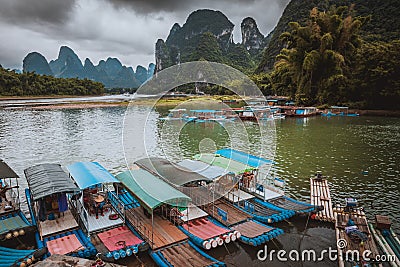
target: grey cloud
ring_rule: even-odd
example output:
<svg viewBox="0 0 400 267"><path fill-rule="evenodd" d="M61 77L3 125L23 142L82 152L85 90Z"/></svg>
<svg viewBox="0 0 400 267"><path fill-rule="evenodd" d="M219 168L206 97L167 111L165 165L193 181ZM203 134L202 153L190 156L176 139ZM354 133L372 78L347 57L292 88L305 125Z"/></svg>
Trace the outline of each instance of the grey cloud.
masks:
<svg viewBox="0 0 400 267"><path fill-rule="evenodd" d="M30 23L34 22L43 24L44 23L54 23L59 24L65 22L68 18L75 5L75 0L63 0L59 1L55 0L0 0L0 19L7 22L12 22L18 24Z"/></svg>
<svg viewBox="0 0 400 267"><path fill-rule="evenodd" d="M221 0L217 1L213 0L201 0L203 1L195 0L107 0L119 8L131 8L135 10L135 12L145 14L161 12L163 11L168 12L175 12L185 10L189 7L196 5L200 5L205 6L216 3L222 6L226 4L230 5L241 4L252 4L257 0Z"/></svg>
<svg viewBox="0 0 400 267"><path fill-rule="evenodd" d="M263 34L268 34L276 24L288 0L204 0L200 1L188 0L166 0L162 1L150 0L39 0L0 0L0 32L4 38L0 45L0 64L9 68L21 67L22 60L30 51L37 51L43 54L48 60L56 58L61 45L69 45L83 61L87 56L95 63L108 57L117 57L126 64L134 67L138 64L145 65L154 60L154 51L155 43L158 38L166 38L173 24L177 22L181 25L185 22L190 13L198 9L209 9L220 10L235 24L234 37L236 42L241 42L240 25L243 18L250 16L254 18Z"/></svg>

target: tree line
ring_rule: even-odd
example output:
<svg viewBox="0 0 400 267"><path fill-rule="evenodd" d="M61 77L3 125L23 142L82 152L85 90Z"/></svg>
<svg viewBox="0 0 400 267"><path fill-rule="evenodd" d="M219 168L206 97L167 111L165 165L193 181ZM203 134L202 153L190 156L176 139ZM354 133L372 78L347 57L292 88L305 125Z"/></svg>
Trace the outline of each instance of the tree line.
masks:
<svg viewBox="0 0 400 267"><path fill-rule="evenodd" d="M45 75L41 75L31 72L22 73L20 74L10 70L5 69L0 66L0 96L28 96L51 95L97 95L105 93L104 85L101 83L92 81L87 79L69 78L56 78L52 76Z"/></svg>
<svg viewBox="0 0 400 267"><path fill-rule="evenodd" d="M368 42L361 38L360 31L369 21L370 17L355 17L353 6L347 7L343 6L339 7L332 6L328 11L321 11L316 8L311 9L307 22L303 25L297 22L289 22L290 32L284 32L280 37L285 46L278 55L272 72L252 75L252 79L266 95L282 95L289 96L300 105L347 105L354 108L375 108L394 109L398 108L400 99L400 39L389 42L373 41Z"/></svg>

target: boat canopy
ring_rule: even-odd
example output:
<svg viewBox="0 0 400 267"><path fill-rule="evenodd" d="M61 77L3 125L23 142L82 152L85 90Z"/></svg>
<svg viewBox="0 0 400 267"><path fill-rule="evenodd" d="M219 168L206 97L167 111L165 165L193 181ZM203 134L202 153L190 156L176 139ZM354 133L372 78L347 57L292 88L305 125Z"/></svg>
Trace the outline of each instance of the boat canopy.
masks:
<svg viewBox="0 0 400 267"><path fill-rule="evenodd" d="M215 152L217 154L226 158L234 160L250 166L256 168L258 168L266 164L273 164L273 161L255 156L247 153L232 149L228 148L224 149L222 149Z"/></svg>
<svg viewBox="0 0 400 267"><path fill-rule="evenodd" d="M229 171L228 171L223 168L216 166L210 165L206 163L200 161L187 159L182 161L178 164L178 165L189 170L197 173L209 179L213 180L222 176L229 174Z"/></svg>
<svg viewBox="0 0 400 267"><path fill-rule="evenodd" d="M199 181L207 181L207 182L211 181L209 178L191 170L177 165L172 164L171 162L162 158L153 157L149 158L145 158L134 162L139 166L156 175L158 175L174 185L180 186L184 185L188 183Z"/></svg>
<svg viewBox="0 0 400 267"><path fill-rule="evenodd" d="M126 171L117 175L116 178L125 185L128 190L138 199L140 203L148 209L153 210L159 206L163 204L168 204L173 206L182 207L187 207L189 202L191 201L191 198L174 188L168 184L147 171L142 169L135 169Z"/></svg>
<svg viewBox="0 0 400 267"><path fill-rule="evenodd" d="M204 162L211 165L220 167L224 169L229 172L233 173L236 175L241 174L247 171L251 171L255 169L255 168L237 161L223 157L217 154L210 154L207 153L203 154L198 154L194 156L194 159Z"/></svg>
<svg viewBox="0 0 400 267"><path fill-rule="evenodd" d="M19 176L9 167L7 163L5 163L1 158L0 161L0 179L9 178L19 178Z"/></svg>
<svg viewBox="0 0 400 267"><path fill-rule="evenodd" d="M64 171L59 164L42 164L30 167L24 170L25 176L27 180L31 193L33 200L35 201L41 198L57 193L66 193L79 191L79 189L72 179Z"/></svg>
<svg viewBox="0 0 400 267"><path fill-rule="evenodd" d="M119 183L119 181L101 165L97 162L78 162L67 166L68 171L77 184L80 189L84 189L96 185L106 183Z"/></svg>

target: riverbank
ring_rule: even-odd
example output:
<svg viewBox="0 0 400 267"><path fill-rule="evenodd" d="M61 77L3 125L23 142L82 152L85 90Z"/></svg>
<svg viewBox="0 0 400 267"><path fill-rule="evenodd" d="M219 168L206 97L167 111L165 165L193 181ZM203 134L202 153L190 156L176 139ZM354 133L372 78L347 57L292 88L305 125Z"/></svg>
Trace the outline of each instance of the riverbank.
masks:
<svg viewBox="0 0 400 267"><path fill-rule="evenodd" d="M112 95L90 96L80 96L59 95L55 96L38 96L24 97L14 96L12 97L0 96L0 108L37 109L41 110L60 109L82 109L95 108L118 107L126 107L133 101L134 105L150 106L154 104L155 99L150 96L142 97L133 99L131 95ZM160 107L169 107L173 108L178 105L187 101L198 101L205 100L212 101L233 100L242 101L237 96L225 95L219 96L196 96L174 97L166 97L157 100L155 106ZM400 117L400 110L372 110L368 109L364 110L358 109L350 109L348 113L357 113L363 116L399 117ZM12 104L2 105L2 103L6 102L11 100ZM249 97L244 100L250 99ZM102 100L96 100L100 98Z"/></svg>

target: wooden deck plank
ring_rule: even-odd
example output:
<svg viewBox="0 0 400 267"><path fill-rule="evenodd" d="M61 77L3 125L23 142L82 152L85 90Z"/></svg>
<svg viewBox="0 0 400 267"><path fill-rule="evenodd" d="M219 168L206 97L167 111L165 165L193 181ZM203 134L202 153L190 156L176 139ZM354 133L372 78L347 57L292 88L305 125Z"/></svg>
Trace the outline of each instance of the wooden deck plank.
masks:
<svg viewBox="0 0 400 267"><path fill-rule="evenodd" d="M39 227L41 231L41 236L44 237L57 233L62 232L73 229L78 227L78 224L72 214L70 210L68 210L61 214L61 217L54 220L47 220L43 221L43 222L39 221Z"/></svg>
<svg viewBox="0 0 400 267"><path fill-rule="evenodd" d="M233 205L226 200L224 199L220 199L216 201L215 200L214 205L206 205L201 208L220 222L227 226L235 224L246 220L250 218L251 218L251 216ZM226 212L227 212L227 221L222 220L221 216L219 216L217 212L217 208L218 208Z"/></svg>
<svg viewBox="0 0 400 267"><path fill-rule="evenodd" d="M143 236L148 240L152 249L157 249L177 243L188 239L188 237L172 223L168 220L164 219L157 215L154 215L153 224L153 229L152 226L152 219L147 217L143 212L142 208L138 207L127 210L126 214L126 218L140 233ZM139 220L144 227L137 227L137 224L135 218ZM153 244L151 244L152 238L153 240ZM153 231L153 234L150 232Z"/></svg>
<svg viewBox="0 0 400 267"><path fill-rule="evenodd" d="M199 267L210 266L214 262L209 259L203 256L195 250L187 243L174 245L161 249L160 251L170 264L175 267Z"/></svg>
<svg viewBox="0 0 400 267"><path fill-rule="evenodd" d="M247 237L252 238L259 236L272 230L273 230L273 228L269 228L259 224L252 221L246 221L248 222L241 223L231 227L232 230L236 230L240 232L242 235Z"/></svg>
<svg viewBox="0 0 400 267"><path fill-rule="evenodd" d="M366 217L364 212L360 210L351 213L345 212L343 208L335 208L333 211L336 218L335 228L337 240L342 239L346 240L347 246L344 250L338 248L339 252L341 250L344 256L347 250L358 250L360 253L360 255L367 249L373 253L369 258L373 258L378 255L379 255L379 251L375 242L369 229ZM347 223L350 218L354 221L355 225L357 225L358 229L368 235L368 240L362 245L350 239L350 237L346 234L345 229ZM344 266L344 259L339 259L339 266Z"/></svg>

